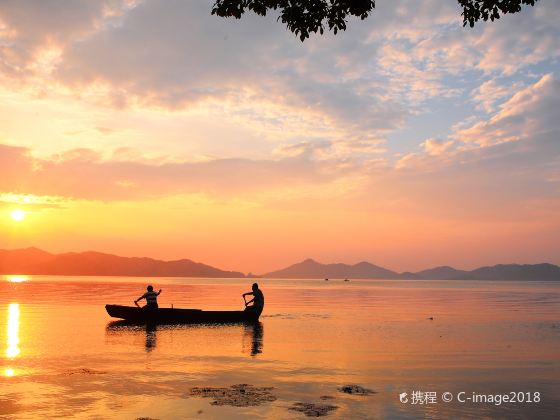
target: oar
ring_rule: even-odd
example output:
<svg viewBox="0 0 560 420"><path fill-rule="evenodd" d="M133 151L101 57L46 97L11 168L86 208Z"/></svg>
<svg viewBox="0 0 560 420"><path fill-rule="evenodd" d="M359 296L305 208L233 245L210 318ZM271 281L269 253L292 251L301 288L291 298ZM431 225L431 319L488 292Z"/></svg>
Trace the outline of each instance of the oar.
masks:
<svg viewBox="0 0 560 420"><path fill-rule="evenodd" d="M247 307L246 296L244 295L242 295L244 300L245 306L246 307Z"/></svg>

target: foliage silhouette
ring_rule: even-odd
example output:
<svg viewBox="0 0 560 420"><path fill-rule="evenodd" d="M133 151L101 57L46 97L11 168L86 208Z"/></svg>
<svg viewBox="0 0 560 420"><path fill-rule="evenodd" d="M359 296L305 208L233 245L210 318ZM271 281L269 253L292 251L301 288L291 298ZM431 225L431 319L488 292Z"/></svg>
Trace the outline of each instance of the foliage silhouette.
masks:
<svg viewBox="0 0 560 420"><path fill-rule="evenodd" d="M216 0L212 9L212 14L222 17L234 17L239 20L247 10L251 11L261 16L265 16L269 10L279 10L280 14L278 18L291 31L303 41L309 37L311 33L324 33L325 25L337 35L337 31L346 30L348 16L356 16L363 20L370 15L375 7L375 0ZM481 19L485 21L499 19L500 15L521 12L521 5L534 5L537 0L457 0L463 11L463 26L469 24L472 28L475 23Z"/></svg>

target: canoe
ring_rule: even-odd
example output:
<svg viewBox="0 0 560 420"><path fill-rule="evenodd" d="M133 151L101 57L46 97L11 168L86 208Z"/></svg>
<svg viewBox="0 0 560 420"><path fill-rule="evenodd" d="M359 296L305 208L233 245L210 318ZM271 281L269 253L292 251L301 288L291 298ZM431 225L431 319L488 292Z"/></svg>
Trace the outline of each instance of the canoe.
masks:
<svg viewBox="0 0 560 420"><path fill-rule="evenodd" d="M197 309L164 308L150 309L131 306L113 305L105 305L105 307L108 314L112 317L134 322L140 322L144 323L148 322L174 324L175 323L229 323L256 322L259 318L261 311L257 311L249 309L242 311L205 311Z"/></svg>

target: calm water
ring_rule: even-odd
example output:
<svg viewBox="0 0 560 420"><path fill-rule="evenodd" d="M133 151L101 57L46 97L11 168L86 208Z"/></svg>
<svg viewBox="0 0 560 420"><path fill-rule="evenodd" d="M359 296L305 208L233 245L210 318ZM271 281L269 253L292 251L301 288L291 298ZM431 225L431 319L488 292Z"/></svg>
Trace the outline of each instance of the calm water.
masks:
<svg viewBox="0 0 560 420"><path fill-rule="evenodd" d="M250 289L250 280L81 278L36 276L24 278L0 277L0 418L105 418L134 419L142 416L160 419L207 418L306 418L303 414L289 410L296 401L337 405L327 418L557 418L560 406L560 283L534 282L419 281L301 281L261 280L267 304L259 325L157 327L155 331L140 327L113 327L104 309L105 303L129 304L143 292L147 282L163 290L159 305L208 309L242 309L241 293ZM199 386L227 387L241 383L271 387L278 400L251 407L214 406L211 399L189 396L190 389ZM457 403L457 392L502 395L514 391L540 393L539 403ZM343 395L336 387L355 383L378 392L372 396ZM412 404L412 391L437 392L437 403ZM455 399L448 404L441 400L443 392L451 392ZM408 403L400 403L399 393L408 392ZM320 396L335 397L324 402Z"/></svg>

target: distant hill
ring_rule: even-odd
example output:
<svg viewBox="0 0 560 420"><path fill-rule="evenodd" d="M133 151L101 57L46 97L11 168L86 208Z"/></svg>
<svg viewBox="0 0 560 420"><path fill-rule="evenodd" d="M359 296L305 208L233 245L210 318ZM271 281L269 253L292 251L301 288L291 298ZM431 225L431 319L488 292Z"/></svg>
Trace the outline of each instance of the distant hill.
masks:
<svg viewBox="0 0 560 420"><path fill-rule="evenodd" d="M441 266L429 269L428 269L414 273L418 276L423 279L439 280L448 279L454 279L468 274L470 272L462 270L458 270L452 267L446 266Z"/></svg>
<svg viewBox="0 0 560 420"><path fill-rule="evenodd" d="M560 280L560 267L550 264L521 265L517 264L497 265L490 267L483 267L470 271L460 270L447 266L441 266L413 273L409 272L400 273L383 268L367 262L362 262L355 265L350 265L338 263L334 264L323 264L311 259L307 259L302 262L295 264L283 269L264 274L262 277L269 278L289 278L312 279L328 278L339 279L347 278L352 279L414 279L437 280L525 280L529 281L536 280Z"/></svg>
<svg viewBox="0 0 560 420"><path fill-rule="evenodd" d="M89 252L54 254L33 247L19 250L0 250L0 274L59 275L167 277L245 278L242 272L226 271L187 259L163 261L150 258L124 257L98 252ZM310 258L280 270L260 275L249 273L247 277L254 278L319 279L325 278L340 279L378 279L472 280L523 280L527 281L550 280L560 280L560 267L552 264L503 264L478 268L470 271L460 270L447 266L441 266L416 272L406 272L400 273L366 262L351 265L342 263L322 264Z"/></svg>
<svg viewBox="0 0 560 420"><path fill-rule="evenodd" d="M149 277L153 276L166 277L206 277L229 278L240 278L245 277L243 273L223 270L187 259L172 261L164 261L148 258L141 258L135 257L131 258L96 252L52 254L36 248L29 248L16 250L0 250L0 274L16 274L71 275L112 276L136 276Z"/></svg>
<svg viewBox="0 0 560 420"><path fill-rule="evenodd" d="M329 278L335 278L386 279L396 279L409 278L413 273L400 274L396 272L383 268L367 262L363 262L353 265L349 265L340 263L334 264L323 264L311 259L306 260L283 269L264 274L262 277L269 278L297 278L306 279Z"/></svg>
<svg viewBox="0 0 560 420"><path fill-rule="evenodd" d="M493 266L483 267L476 269L454 277L454 279L494 280L560 280L560 267L552 264L544 263L540 264L526 264L522 265L516 264L501 264Z"/></svg>

